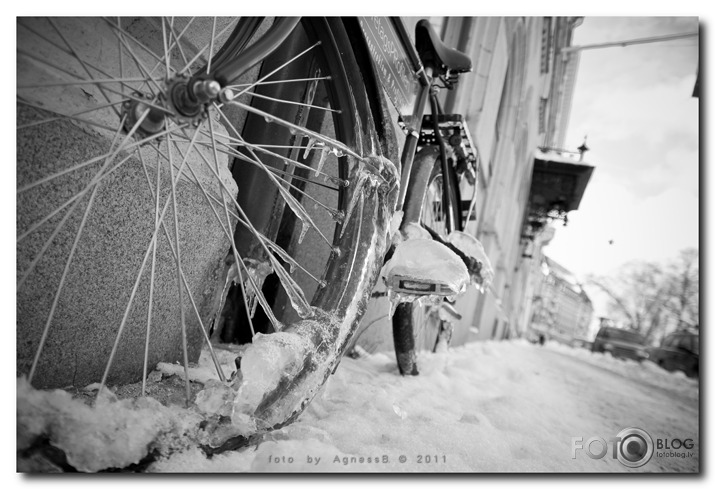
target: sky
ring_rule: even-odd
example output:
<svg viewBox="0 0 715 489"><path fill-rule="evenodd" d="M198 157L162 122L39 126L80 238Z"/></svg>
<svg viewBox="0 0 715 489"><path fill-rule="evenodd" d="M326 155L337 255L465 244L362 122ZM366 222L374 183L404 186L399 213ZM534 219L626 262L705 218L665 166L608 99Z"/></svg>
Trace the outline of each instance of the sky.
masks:
<svg viewBox="0 0 715 489"><path fill-rule="evenodd" d="M583 279L587 274L614 275L624 263L634 260L663 261L676 257L679 251L688 247L699 247L699 99L692 97L699 57L697 37L674 41L582 51L565 146L573 149L581 144L585 134L590 150L584 160L595 168L578 210L570 213L568 227L557 226L555 237L544 252ZM582 45L697 31L697 17L586 17L582 25L575 30L573 45Z"/></svg>

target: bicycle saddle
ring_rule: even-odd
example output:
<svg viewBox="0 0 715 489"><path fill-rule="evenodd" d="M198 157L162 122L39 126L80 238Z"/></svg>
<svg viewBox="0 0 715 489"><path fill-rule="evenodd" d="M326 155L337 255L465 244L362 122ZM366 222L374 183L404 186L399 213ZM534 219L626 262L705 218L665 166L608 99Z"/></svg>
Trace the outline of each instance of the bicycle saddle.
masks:
<svg viewBox="0 0 715 489"><path fill-rule="evenodd" d="M422 19L417 23L415 32L416 36L416 47L421 60L425 67L431 67L435 70L435 74L444 75L448 71L452 73L464 73L472 70L472 64L471 60L465 53L449 47L445 45L436 33L427 19Z"/></svg>

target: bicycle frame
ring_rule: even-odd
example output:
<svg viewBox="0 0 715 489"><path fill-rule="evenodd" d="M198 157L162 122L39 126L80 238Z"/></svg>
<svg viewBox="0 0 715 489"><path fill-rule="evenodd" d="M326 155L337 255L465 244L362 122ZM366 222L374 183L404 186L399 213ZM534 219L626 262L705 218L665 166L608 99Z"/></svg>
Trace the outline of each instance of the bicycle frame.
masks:
<svg viewBox="0 0 715 489"><path fill-rule="evenodd" d="M417 149L422 121L431 92L431 74L425 69L401 19L397 17L358 17L359 23L376 69L375 71L385 91L400 115L407 134L405 143L401 156L401 174L400 191L397 202L398 210L404 206L415 154Z"/></svg>

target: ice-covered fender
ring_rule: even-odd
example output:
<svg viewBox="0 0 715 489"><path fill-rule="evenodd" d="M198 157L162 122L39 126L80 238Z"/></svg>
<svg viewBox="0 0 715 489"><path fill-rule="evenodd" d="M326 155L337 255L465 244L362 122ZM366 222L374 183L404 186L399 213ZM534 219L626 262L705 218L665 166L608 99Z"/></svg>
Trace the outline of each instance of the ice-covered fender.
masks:
<svg viewBox="0 0 715 489"><path fill-rule="evenodd" d="M241 360L242 381L237 391L232 417L233 423L247 434L279 428L295 419L315 395L338 364L365 311L372 290L378 277L384 256L390 243L390 223L394 211L399 183L396 166L384 157L372 156L353 168L353 172L365 172L361 175L352 175L351 181L358 182L350 191L348 214L340 240L341 254L333 254L328 266L325 279L329 285L319 290L312 303L315 313L313 317L296 322L278 333L256 336Z"/></svg>

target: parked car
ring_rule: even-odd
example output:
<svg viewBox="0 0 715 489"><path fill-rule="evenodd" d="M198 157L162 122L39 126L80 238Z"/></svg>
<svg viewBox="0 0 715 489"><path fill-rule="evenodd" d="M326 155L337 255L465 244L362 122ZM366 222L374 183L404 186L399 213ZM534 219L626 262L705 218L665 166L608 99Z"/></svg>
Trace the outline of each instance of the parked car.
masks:
<svg viewBox="0 0 715 489"><path fill-rule="evenodd" d="M635 360L640 362L648 358L649 354L645 345L645 337L637 332L611 327L602 327L597 334L593 342L592 352L609 353L618 358L626 358Z"/></svg>
<svg viewBox="0 0 715 489"><path fill-rule="evenodd" d="M592 349L593 345L593 343L587 339L582 337L575 337L571 342L571 346L575 348L579 348Z"/></svg>
<svg viewBox="0 0 715 489"><path fill-rule="evenodd" d="M653 347L649 349L649 359L661 367L669 371L680 370L690 377L695 377L699 376L699 335L691 332L687 332L683 331L670 334L664 338L659 347Z"/></svg>

